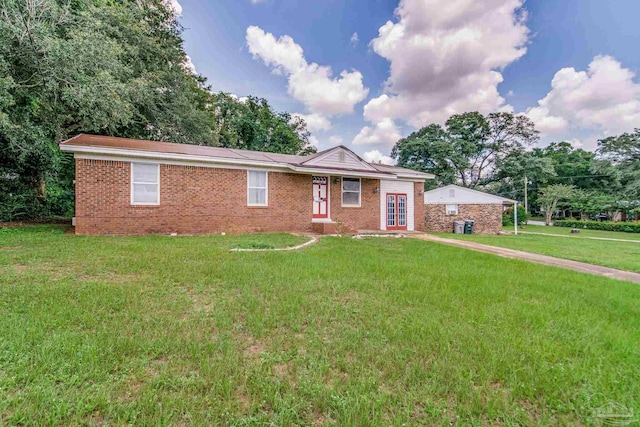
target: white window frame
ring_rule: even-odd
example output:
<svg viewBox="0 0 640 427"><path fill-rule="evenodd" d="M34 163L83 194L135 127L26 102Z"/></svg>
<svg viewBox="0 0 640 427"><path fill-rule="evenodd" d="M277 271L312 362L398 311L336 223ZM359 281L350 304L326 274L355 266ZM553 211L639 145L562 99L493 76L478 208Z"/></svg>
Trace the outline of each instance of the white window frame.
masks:
<svg viewBox="0 0 640 427"><path fill-rule="evenodd" d="M260 170L256 170L248 169L246 177L247 189L247 206L254 207L267 207L269 198L268 193L269 195L268 187L269 189L269 175L268 171ZM251 203L250 201L249 190L252 189L265 189L265 204L259 204ZM251 172L265 173L265 187L250 187L249 183L250 181L249 176Z"/></svg>
<svg viewBox="0 0 640 427"><path fill-rule="evenodd" d="M130 181L130 201L132 206L160 206L160 163L154 163L131 162L131 167L130 172L131 176ZM157 202L136 202L134 199L134 184L157 185ZM134 165L146 165L144 166L155 165L157 168L157 182L145 182L135 181Z"/></svg>
<svg viewBox="0 0 640 427"><path fill-rule="evenodd" d="M445 211L446 215L452 216L460 214L459 213L459 205L457 204L446 204L445 207ZM450 211L450 207L455 207L455 212Z"/></svg>
<svg viewBox="0 0 640 427"><path fill-rule="evenodd" d="M347 208L357 208L361 207L362 191L362 182L361 178L345 177L341 177L341 206ZM357 205L345 204L344 201L344 192L345 194L344 185L344 180L345 178L349 179L358 180L359 184L358 199L358 203ZM348 193L355 193L355 191L345 191Z"/></svg>

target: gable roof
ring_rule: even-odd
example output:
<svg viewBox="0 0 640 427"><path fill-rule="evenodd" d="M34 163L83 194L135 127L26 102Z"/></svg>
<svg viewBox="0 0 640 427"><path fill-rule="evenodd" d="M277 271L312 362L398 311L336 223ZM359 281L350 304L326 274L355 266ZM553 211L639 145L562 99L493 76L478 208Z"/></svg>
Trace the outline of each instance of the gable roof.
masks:
<svg viewBox="0 0 640 427"><path fill-rule="evenodd" d="M266 152L163 142L84 134L80 134L60 143L60 150L91 158L137 158L198 163L222 166L227 165L262 167L269 169L278 169L303 173L330 173L348 176L367 177L386 179L405 179L417 181L434 178L433 175L407 169L368 163L346 147L340 146L305 156L283 154ZM340 153L344 153L344 162L340 162Z"/></svg>
<svg viewBox="0 0 640 427"><path fill-rule="evenodd" d="M517 201L488 193L452 184L424 192L424 203L427 204L510 204L519 203Z"/></svg>
<svg viewBox="0 0 640 427"><path fill-rule="evenodd" d="M311 156L307 156L301 164L309 166L323 166L358 169L373 171L377 170L371 165L345 146L339 145Z"/></svg>

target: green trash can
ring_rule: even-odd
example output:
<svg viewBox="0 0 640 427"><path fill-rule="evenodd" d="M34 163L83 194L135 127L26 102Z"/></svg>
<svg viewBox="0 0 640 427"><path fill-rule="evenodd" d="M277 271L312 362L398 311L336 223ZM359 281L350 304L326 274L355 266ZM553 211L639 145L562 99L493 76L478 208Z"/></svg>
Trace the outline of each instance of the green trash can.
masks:
<svg viewBox="0 0 640 427"><path fill-rule="evenodd" d="M464 234L473 234L474 229L474 225L475 221L471 220L465 220L464 225Z"/></svg>

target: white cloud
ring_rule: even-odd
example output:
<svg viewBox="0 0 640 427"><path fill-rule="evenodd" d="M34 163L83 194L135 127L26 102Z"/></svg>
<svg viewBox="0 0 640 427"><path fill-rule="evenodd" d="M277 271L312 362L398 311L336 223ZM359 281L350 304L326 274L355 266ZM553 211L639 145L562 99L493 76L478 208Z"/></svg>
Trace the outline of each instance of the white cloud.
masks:
<svg viewBox="0 0 640 427"><path fill-rule="evenodd" d="M583 148L584 144L578 139L575 138L568 141L572 147L576 149L581 148Z"/></svg>
<svg viewBox="0 0 640 427"><path fill-rule="evenodd" d="M352 143L354 145L373 145L390 146L402 138L400 131L392 119L388 118L384 118L377 122L375 126L364 126L361 130L355 137Z"/></svg>
<svg viewBox="0 0 640 427"><path fill-rule="evenodd" d="M182 14L183 9L181 5L178 1L179 0L165 0L165 3L171 11L173 11L176 16L181 16Z"/></svg>
<svg viewBox="0 0 640 427"><path fill-rule="evenodd" d="M299 117L305 121L307 125L307 129L311 132L315 132L324 131L331 129L331 122L325 117L321 115L317 114L308 114L308 115L297 113L292 114L293 117Z"/></svg>
<svg viewBox="0 0 640 427"><path fill-rule="evenodd" d="M587 71L577 71L573 68L563 68L556 73L551 83L552 89L544 98L538 101L538 105L527 110L527 115L536 123L536 127L545 135L562 136L566 137L573 132L594 133L600 137L631 131L640 124L640 83L634 82L634 73L610 56L596 56L590 64ZM582 141L582 144L591 146L596 138L591 137L589 141Z"/></svg>
<svg viewBox="0 0 640 427"><path fill-rule="evenodd" d="M350 39L350 43L352 46L356 46L358 44L359 40L359 36L357 32L354 32Z"/></svg>
<svg viewBox="0 0 640 427"><path fill-rule="evenodd" d="M364 158L367 162L376 163L380 163L386 165L394 165L395 161L391 157L383 155L380 151L376 150L372 150L364 153Z"/></svg>
<svg viewBox="0 0 640 427"><path fill-rule="evenodd" d="M318 150L320 146L320 143L318 139L314 136L310 136L309 138L309 142L311 146L312 146Z"/></svg>
<svg viewBox="0 0 640 427"><path fill-rule="evenodd" d="M363 75L357 70L341 72L339 77L334 77L330 67L307 62L302 48L289 36L285 35L277 39L273 34L267 33L257 26L249 26L246 32L246 40L250 51L254 58L259 58L276 72L288 76L288 93L294 98L304 104L309 114L313 114L327 118L334 115L352 113L355 105L361 102L367 97L369 90L363 86Z"/></svg>
<svg viewBox="0 0 640 427"><path fill-rule="evenodd" d="M522 8L524 0L401 0L395 12L397 22L389 21L380 28L378 37L371 41L370 45L375 52L390 62L390 75L385 84L384 94L369 101L364 110L365 119L375 124L387 118L403 120L415 127L420 127L432 122L443 122L453 114L477 110L484 113L509 108L496 89L503 78L500 70L525 54L529 33L524 21L526 16Z"/></svg>
<svg viewBox="0 0 640 427"><path fill-rule="evenodd" d="M329 142L331 145L332 146L341 145L343 142L343 138L340 136L336 135L329 137Z"/></svg>
<svg viewBox="0 0 640 427"><path fill-rule="evenodd" d="M252 4L257 4L262 3L266 0L250 0Z"/></svg>
<svg viewBox="0 0 640 427"><path fill-rule="evenodd" d="M189 55L185 55L185 61L183 64L184 68L191 72L193 74L197 74L196 68L190 56Z"/></svg>

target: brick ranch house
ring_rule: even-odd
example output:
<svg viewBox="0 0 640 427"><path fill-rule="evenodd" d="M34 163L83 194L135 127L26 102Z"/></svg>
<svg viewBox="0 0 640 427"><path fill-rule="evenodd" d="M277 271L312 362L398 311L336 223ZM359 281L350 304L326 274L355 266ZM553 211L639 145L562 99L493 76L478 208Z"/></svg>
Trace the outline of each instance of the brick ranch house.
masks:
<svg viewBox="0 0 640 427"><path fill-rule="evenodd" d="M75 187L76 195L75 231L82 235L192 234L272 232L312 232L332 234L338 231L383 230L424 230L425 206L422 201L424 181L435 176L402 168L368 163L347 148L340 146L307 156L301 156L80 134L60 144L61 151L74 153L76 172Z"/></svg>
<svg viewBox="0 0 640 427"><path fill-rule="evenodd" d="M452 232L454 220L475 220L474 233L483 234L498 234L502 229L502 216L505 206L511 206L518 203L517 201L455 185L448 185L424 193L425 213L425 231L446 233Z"/></svg>

